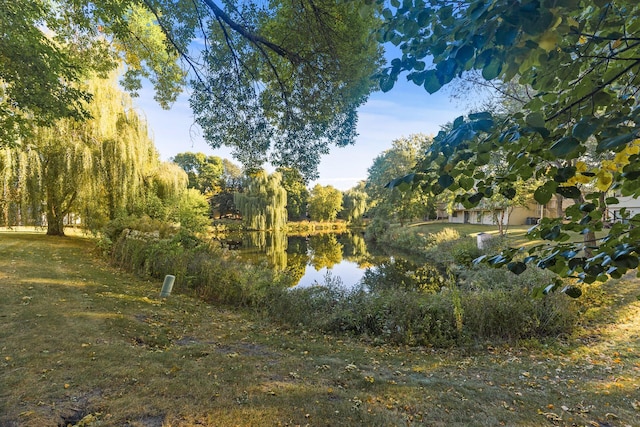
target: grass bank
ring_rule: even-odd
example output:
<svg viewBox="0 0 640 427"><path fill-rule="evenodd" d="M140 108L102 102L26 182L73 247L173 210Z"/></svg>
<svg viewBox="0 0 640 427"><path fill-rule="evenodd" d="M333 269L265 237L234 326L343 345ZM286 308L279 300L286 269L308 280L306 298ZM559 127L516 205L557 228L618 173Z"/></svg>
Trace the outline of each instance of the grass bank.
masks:
<svg viewBox="0 0 640 427"><path fill-rule="evenodd" d="M593 298L599 302L579 332L561 342L523 342L513 346L487 344L481 348L438 350L381 345L371 346L359 340L275 327L244 311L232 311L205 304L181 293L180 283L176 283L173 296L165 300L158 299L160 283L146 281L110 267L94 254L94 242L80 237L55 238L38 233L0 232L0 281L2 285L0 343L0 425L7 426L226 426L300 425L367 426L425 425L446 426L640 425L640 301L636 300L640 287L636 281L621 281L607 285L609 298Z"/></svg>

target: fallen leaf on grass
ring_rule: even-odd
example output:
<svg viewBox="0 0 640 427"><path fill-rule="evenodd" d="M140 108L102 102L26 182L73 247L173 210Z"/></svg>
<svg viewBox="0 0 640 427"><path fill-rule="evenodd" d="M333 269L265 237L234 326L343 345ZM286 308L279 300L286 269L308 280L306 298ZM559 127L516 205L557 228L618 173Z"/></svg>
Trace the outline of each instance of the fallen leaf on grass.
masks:
<svg viewBox="0 0 640 427"><path fill-rule="evenodd" d="M552 412L544 412L540 410L539 409L538 413L544 416L549 420L554 422L558 422L562 421L562 417Z"/></svg>

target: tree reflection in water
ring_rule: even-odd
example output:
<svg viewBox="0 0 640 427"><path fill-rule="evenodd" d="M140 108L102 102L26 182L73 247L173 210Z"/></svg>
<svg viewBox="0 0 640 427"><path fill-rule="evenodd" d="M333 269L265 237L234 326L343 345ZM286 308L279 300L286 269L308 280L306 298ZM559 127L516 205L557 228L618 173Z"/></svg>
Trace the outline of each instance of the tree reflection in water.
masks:
<svg viewBox="0 0 640 427"><path fill-rule="evenodd" d="M267 262L274 270L288 274L293 285L299 284L305 286L317 283L324 283L326 274L341 278L344 285L348 287L357 284L369 268L382 266L382 272L387 273L394 270L391 265L401 269L405 267L414 272L408 277L415 279L414 275L420 276L427 275L431 286L437 279L433 279L432 272L402 263L398 264L388 264L392 258L379 249L368 246L361 233L321 233L305 236L288 236L283 232L246 232L242 237L243 244L238 253L245 260L257 263ZM403 283L408 279L403 277Z"/></svg>
<svg viewBox="0 0 640 427"><path fill-rule="evenodd" d="M318 271L324 268L331 268L342 261L343 249L343 245L338 242L336 234L320 234L309 237L308 251L310 255L310 264Z"/></svg>

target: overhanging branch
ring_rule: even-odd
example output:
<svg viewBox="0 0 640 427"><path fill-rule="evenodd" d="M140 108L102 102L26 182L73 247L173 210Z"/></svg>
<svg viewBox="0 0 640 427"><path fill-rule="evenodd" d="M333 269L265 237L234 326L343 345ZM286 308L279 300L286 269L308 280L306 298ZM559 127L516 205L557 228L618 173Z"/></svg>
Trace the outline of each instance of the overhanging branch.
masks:
<svg viewBox="0 0 640 427"><path fill-rule="evenodd" d="M299 55L293 53L259 35L252 32L243 26L237 23L211 0L202 0L218 18L225 22L229 27L238 33L243 37L256 45L260 45L264 46L278 55L287 59L294 64L299 64L302 60Z"/></svg>

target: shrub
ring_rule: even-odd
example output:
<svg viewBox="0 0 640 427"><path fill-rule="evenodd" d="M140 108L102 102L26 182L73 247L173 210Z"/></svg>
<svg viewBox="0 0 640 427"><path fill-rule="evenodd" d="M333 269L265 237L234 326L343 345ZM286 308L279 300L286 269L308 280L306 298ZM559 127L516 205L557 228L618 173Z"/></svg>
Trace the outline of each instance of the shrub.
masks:
<svg viewBox="0 0 640 427"><path fill-rule="evenodd" d="M161 279L168 274L175 275L177 285L207 301L238 306L248 306L260 304L266 297L268 287L287 286L286 276L277 276L267 268L245 265L232 255L215 246L201 240L189 231L182 229L167 237L163 237L160 231L144 231L128 228L121 231L119 236L111 246L111 259L114 264L140 275ZM128 225L144 225L143 229L147 229L148 221L138 223L129 220ZM120 222L113 227L112 233L120 227Z"/></svg>
<svg viewBox="0 0 640 427"><path fill-rule="evenodd" d="M420 264L405 260L399 259L392 259L381 264L375 268L367 269L363 275L362 282L371 292L380 292L386 290L394 290L417 291L429 293L435 293L443 286L447 284L447 276L442 274L435 266L426 263Z"/></svg>
<svg viewBox="0 0 640 427"><path fill-rule="evenodd" d="M348 290L333 283L327 285L286 290L276 289L269 296L264 307L267 316L273 320L295 326L331 333L344 333L367 337L375 342L387 342L410 345L422 345L443 347L475 340L514 341L532 338L539 338L570 333L576 323L577 311L573 301L563 294L553 294L541 299L533 299L526 288L466 290L445 287L438 292L430 294L414 290L385 288L377 292L368 292L363 286Z"/></svg>
<svg viewBox="0 0 640 427"><path fill-rule="evenodd" d="M369 224L366 228L365 233L365 239L375 241L380 241L389 228L390 226L389 222L378 217L375 217Z"/></svg>
<svg viewBox="0 0 640 427"><path fill-rule="evenodd" d="M429 246L436 246L448 242L459 240L461 237L457 230L449 227L447 227L436 233L431 233L427 236L429 236Z"/></svg>
<svg viewBox="0 0 640 427"><path fill-rule="evenodd" d="M544 283L550 283L555 278L555 274L547 270L530 266L522 273L518 275L515 274L505 268L496 268L483 264L466 267L457 271L457 276L459 285L463 290L473 291L499 289L531 289Z"/></svg>
<svg viewBox="0 0 640 427"><path fill-rule="evenodd" d="M476 239L466 236L455 240L447 240L429 248L426 252L426 257L433 262L442 265L448 265L455 264L467 267L472 265L474 259L482 255L482 251L478 249Z"/></svg>
<svg viewBox="0 0 640 427"><path fill-rule="evenodd" d="M511 341L532 338L554 336L571 332L576 323L577 313L575 307L566 295L558 293L548 295L540 299L533 299L526 288L518 288L510 290L503 289L485 290L465 293L462 302L464 313L464 331L471 338L479 339L506 340Z"/></svg>

